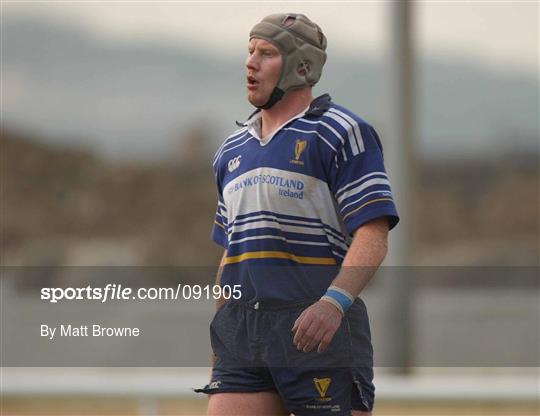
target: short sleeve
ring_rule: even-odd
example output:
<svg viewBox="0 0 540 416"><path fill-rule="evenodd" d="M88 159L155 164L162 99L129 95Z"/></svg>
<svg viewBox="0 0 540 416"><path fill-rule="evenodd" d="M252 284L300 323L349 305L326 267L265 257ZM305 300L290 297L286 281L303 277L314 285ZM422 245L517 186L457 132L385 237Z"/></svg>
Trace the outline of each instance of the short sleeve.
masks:
<svg viewBox="0 0 540 416"><path fill-rule="evenodd" d="M215 218L214 223L212 228L211 237L214 242L222 246L227 249L228 245L227 230L227 212L225 204L220 194L218 194L218 198Z"/></svg>
<svg viewBox="0 0 540 416"><path fill-rule="evenodd" d="M389 222L389 229L395 227L399 220L392 194L390 183L384 165L381 143L374 129L366 123L359 123L359 131L361 136L363 151L355 154L345 151L339 152L331 171L330 187L338 206L340 214L348 233L352 235L356 229L367 222L380 217L387 217Z"/></svg>

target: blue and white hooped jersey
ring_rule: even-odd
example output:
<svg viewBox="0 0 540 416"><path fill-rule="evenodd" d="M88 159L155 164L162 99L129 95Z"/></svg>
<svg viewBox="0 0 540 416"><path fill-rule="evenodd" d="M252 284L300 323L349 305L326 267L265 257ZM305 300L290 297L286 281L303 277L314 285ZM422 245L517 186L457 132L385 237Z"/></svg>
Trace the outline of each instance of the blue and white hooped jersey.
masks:
<svg viewBox="0 0 540 416"><path fill-rule="evenodd" d="M390 229L397 224L398 218L383 160L381 143L374 129L355 114L331 101L330 96L326 94L314 100L305 112L288 121L263 145L252 125L260 116L260 112L255 113L245 125L226 139L215 155L213 164L218 190L218 205L211 238L227 250L224 269L221 278L221 285L240 284L245 300L266 299L297 300L316 298L322 295L333 279L348 249L351 235L362 224L379 217L388 217Z"/></svg>

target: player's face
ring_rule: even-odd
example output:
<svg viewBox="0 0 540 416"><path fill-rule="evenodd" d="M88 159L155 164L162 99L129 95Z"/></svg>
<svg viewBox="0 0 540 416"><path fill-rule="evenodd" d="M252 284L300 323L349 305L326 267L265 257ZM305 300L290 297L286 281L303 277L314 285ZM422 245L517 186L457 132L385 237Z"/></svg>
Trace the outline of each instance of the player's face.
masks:
<svg viewBox="0 0 540 416"><path fill-rule="evenodd" d="M274 88L277 84L280 74L282 62L282 57L277 47L265 40L256 38L252 38L249 42L248 47L248 55L246 61L246 84L248 101L255 106L264 105L268 100Z"/></svg>

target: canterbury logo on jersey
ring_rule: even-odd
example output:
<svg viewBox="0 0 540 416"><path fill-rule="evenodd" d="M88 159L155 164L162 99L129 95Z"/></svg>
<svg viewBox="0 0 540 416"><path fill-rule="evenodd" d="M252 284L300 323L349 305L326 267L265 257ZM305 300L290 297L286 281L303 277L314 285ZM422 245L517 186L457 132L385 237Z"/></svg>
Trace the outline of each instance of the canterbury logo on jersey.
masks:
<svg viewBox="0 0 540 416"><path fill-rule="evenodd" d="M240 166L241 158L242 156L240 155L228 161L228 170L229 172L233 172L235 170Z"/></svg>

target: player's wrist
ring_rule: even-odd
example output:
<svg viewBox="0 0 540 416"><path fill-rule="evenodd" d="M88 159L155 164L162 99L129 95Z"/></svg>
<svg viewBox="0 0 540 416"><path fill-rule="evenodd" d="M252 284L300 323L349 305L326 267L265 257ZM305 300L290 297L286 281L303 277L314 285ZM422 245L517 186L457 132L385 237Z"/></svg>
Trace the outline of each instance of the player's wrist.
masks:
<svg viewBox="0 0 540 416"><path fill-rule="evenodd" d="M320 299L331 304L344 316L347 309L351 306L354 301L354 297L349 293L343 289L336 286L330 286L325 293Z"/></svg>
<svg viewBox="0 0 540 416"><path fill-rule="evenodd" d="M324 296L320 298L320 301L322 301L331 305L333 309L337 311L339 314L341 319L342 318L344 317L344 314L341 308L335 301L330 298Z"/></svg>

